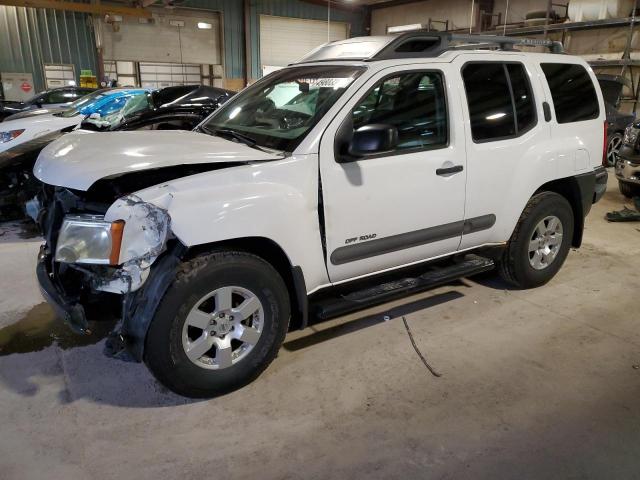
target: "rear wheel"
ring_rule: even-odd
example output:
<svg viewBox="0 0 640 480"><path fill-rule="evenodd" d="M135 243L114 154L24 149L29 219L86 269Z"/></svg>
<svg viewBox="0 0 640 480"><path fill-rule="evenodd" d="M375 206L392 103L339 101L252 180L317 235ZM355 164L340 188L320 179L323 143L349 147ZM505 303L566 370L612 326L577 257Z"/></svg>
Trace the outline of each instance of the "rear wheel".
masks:
<svg viewBox="0 0 640 480"><path fill-rule="evenodd" d="M640 195L640 188L639 188L634 185L621 181L619 181L619 190L625 197L630 198Z"/></svg>
<svg viewBox="0 0 640 480"><path fill-rule="evenodd" d="M232 391L245 385L257 377L276 356L287 330L290 313L287 289L279 273L263 259L248 253L226 251L198 257L184 264L175 281L165 295L150 326L145 345L145 361L153 374L163 385L178 394L190 397L212 397Z"/></svg>
<svg viewBox="0 0 640 480"><path fill-rule="evenodd" d="M552 192L543 192L531 198L521 216L502 257L498 262L501 275L507 281L521 288L531 288L545 284L557 273L567 257L573 235L574 223L573 211L567 200L560 195Z"/></svg>

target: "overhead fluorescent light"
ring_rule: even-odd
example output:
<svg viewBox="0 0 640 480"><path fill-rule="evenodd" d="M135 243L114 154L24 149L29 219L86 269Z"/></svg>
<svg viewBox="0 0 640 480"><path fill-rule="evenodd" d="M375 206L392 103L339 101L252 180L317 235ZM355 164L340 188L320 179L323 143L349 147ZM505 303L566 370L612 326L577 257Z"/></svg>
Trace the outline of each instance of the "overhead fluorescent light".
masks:
<svg viewBox="0 0 640 480"><path fill-rule="evenodd" d="M408 24L410 25L392 26L387 28L387 33L401 33L409 31L420 30L428 28L423 24Z"/></svg>
<svg viewBox="0 0 640 480"><path fill-rule="evenodd" d="M212 29L212 25L211 23L203 22L199 22L198 21L197 26L199 29Z"/></svg>

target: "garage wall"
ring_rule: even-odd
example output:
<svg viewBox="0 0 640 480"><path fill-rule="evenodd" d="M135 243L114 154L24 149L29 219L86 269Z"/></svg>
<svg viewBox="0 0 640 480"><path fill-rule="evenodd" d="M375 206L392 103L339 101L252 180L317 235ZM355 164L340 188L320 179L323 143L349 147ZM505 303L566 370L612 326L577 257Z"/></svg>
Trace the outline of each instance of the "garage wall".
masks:
<svg viewBox="0 0 640 480"><path fill-rule="evenodd" d="M193 11L158 9L152 9L153 21L149 23L141 23L137 18L125 17L119 22L117 32L109 25L101 21L102 42L104 50L103 55L105 59L163 62L214 64L222 64L221 43L221 31L218 13L207 11ZM199 21L212 24L212 29L200 29L196 26ZM177 27L170 23L181 22L185 26Z"/></svg>
<svg viewBox="0 0 640 480"><path fill-rule="evenodd" d="M82 69L88 69L97 74L97 65L93 33L88 14L74 12L6 6L0 6L0 71L9 72L32 73L35 89L39 91L45 89L44 70L43 64L73 64L75 72L75 81L79 83L79 74Z"/></svg>
<svg viewBox="0 0 640 480"><path fill-rule="evenodd" d="M508 16L507 23L519 22L524 20L527 13L534 11L546 11L547 5L547 0L509 0L509 5L508 14L506 8L507 0L495 0L493 12L502 14L503 22L505 17L506 12ZM565 11L565 8L553 7L558 14L563 15ZM555 3L567 3L565 2L554 2Z"/></svg>
<svg viewBox="0 0 640 480"><path fill-rule="evenodd" d="M296 0L251 0L250 30L252 42L250 51L251 59L250 81L254 81L262 76L262 63L260 57L260 47L259 43L260 33L260 27L259 23L260 15L265 15L326 21L327 17L327 10L326 6L309 3ZM349 30L348 34L350 37L367 35L366 26L366 17L364 10L350 11L332 8L331 15L332 21L347 23Z"/></svg>
<svg viewBox="0 0 640 480"><path fill-rule="evenodd" d="M450 24L449 29L469 28L471 1L443 0L431 0L427 1L412 3L385 8L373 9L371 16L371 27L372 35L385 35L387 26L395 26L422 23L427 24L429 19L445 21L443 20L449 20Z"/></svg>
<svg viewBox="0 0 640 480"><path fill-rule="evenodd" d="M260 47L261 73L264 73L265 67L283 67L301 58L307 53L327 41L328 35L327 21L302 19L264 15L260 15L259 23L260 27L259 41ZM347 23L333 21L330 26L329 35L331 41L348 39L349 26Z"/></svg>
<svg viewBox="0 0 640 480"><path fill-rule="evenodd" d="M97 74L96 46L92 28L88 21L90 15L78 13L39 9L30 9L0 6L0 71L22 72L33 73L36 87L41 90L44 86L42 63L72 63L77 77L82 69L90 69ZM244 21L243 12L244 0L187 0L179 4L181 9L195 9L220 13L222 32L221 48L225 79L226 88L239 89L244 86L245 66L244 55ZM321 20L326 20L327 12L326 5L310 3L299 0L247 0L250 15L249 28L251 37L249 69L248 77L250 82L261 76L261 68L259 38L259 15L264 15ZM350 36L365 35L366 16L364 10L348 11L333 8L331 20L348 23ZM32 52L28 50L35 45Z"/></svg>
<svg viewBox="0 0 640 480"><path fill-rule="evenodd" d="M227 88L240 89L244 86L244 75L245 67L243 55L244 47L243 26L244 22L243 11L244 0L188 0L181 4L181 8L194 8L218 11L222 13L224 56L224 62ZM248 0L251 43L249 52L250 58L250 69L248 77L250 82L261 77L261 68L259 38L259 18L262 14L275 16L322 20L326 20L327 12L326 6L306 2L298 0ZM350 36L366 35L365 25L366 17L363 10L352 12L333 8L332 13L332 20L349 23Z"/></svg>

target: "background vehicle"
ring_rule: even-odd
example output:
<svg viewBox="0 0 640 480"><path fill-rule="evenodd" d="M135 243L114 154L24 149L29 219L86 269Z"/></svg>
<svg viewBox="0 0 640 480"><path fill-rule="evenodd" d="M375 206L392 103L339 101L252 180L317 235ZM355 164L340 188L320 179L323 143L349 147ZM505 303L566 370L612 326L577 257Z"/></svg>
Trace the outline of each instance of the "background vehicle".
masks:
<svg viewBox="0 0 640 480"><path fill-rule="evenodd" d="M146 129L153 130L192 130L206 117L235 94L236 92L208 86L193 85L185 86L168 87L151 92L138 104L122 110L119 116L102 119L99 123L89 118L82 122L80 128L87 130L109 131Z"/></svg>
<svg viewBox="0 0 640 480"><path fill-rule="evenodd" d="M107 343L108 355L145 361L157 379L177 393L197 397L218 395L240 387L256 378L275 357L289 328L305 328L309 317L329 318L436 285L497 267L505 280L522 289L544 285L559 271L571 248L581 244L585 216L606 190L607 172L603 164L605 110L595 76L584 60L567 55L514 52L513 44L541 45L560 52L557 42L419 32L390 37L366 37L325 44L297 64L272 73L236 95L198 126L198 132L107 132L93 137L74 131L43 149L33 171L44 184L39 219L46 241L40 252L37 275L47 299L76 331L85 332L88 326L83 304L103 291L122 295L122 321ZM506 51L456 49L456 42L487 42Z"/></svg>
<svg viewBox="0 0 640 480"><path fill-rule="evenodd" d="M76 87L67 86L69 87L62 87L49 90L39 93L29 100L24 102L8 101L0 101L0 121L9 116L20 112L45 108L54 109L64 107L78 99L96 90L92 88Z"/></svg>
<svg viewBox="0 0 640 480"><path fill-rule="evenodd" d="M620 150L615 165L615 174L618 181L620 193L629 198L640 196L640 146L639 142L640 132L640 121L628 126L625 132L623 144Z"/></svg>
<svg viewBox="0 0 640 480"><path fill-rule="evenodd" d="M1 122L0 127L0 218L7 219L23 215L24 203L34 195L38 188L37 182L33 181L32 168L38 153L43 147L63 134L76 128L85 117L93 115L99 117L117 114L131 99L145 96L149 91L145 89L106 89L93 92L70 104L68 108L58 112Z"/></svg>
<svg viewBox="0 0 640 480"><path fill-rule="evenodd" d="M155 130L167 130L174 129L191 130L218 107L232 96L234 92L207 86L192 85L166 88L149 92L145 90L137 91L136 95L121 95L130 90L107 90L94 94L93 99L101 96L118 98L119 108L113 108L116 104L107 102L92 103L91 99L83 99L83 104L78 107L82 111L79 116L75 114L62 119L73 119L71 127L75 129L79 118L83 118L79 128L91 131L108 131L146 129ZM39 187L39 182L34 181L32 174L33 166L40 151L49 143L67 133L70 126L39 137L0 154L0 217L5 219L25 215L24 206L28 200L34 196ZM101 114L100 118L91 118L95 113ZM105 111L104 105L110 105Z"/></svg>
<svg viewBox="0 0 640 480"><path fill-rule="evenodd" d="M623 142L623 138L626 127L635 121L635 114L626 114L619 111L618 109L621 103L623 89L627 84L627 80L622 76L602 74L598 74L597 78L601 88L605 104L607 124L607 166L614 166Z"/></svg>

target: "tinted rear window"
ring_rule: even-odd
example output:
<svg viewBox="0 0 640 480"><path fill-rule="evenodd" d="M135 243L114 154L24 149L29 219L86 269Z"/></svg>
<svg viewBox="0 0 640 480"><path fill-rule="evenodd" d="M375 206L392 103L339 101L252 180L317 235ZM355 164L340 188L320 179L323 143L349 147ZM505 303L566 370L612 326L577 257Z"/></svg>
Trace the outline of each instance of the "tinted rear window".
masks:
<svg viewBox="0 0 640 480"><path fill-rule="evenodd" d="M541 65L549 86L552 96L557 123L567 123L593 119L599 117L599 107L596 92L592 81L584 67L576 64L543 63Z"/></svg>
<svg viewBox="0 0 640 480"><path fill-rule="evenodd" d="M475 141L483 141L503 138L515 135L516 130L512 100L507 75L502 63L473 63L465 66L463 70L463 75L469 108L472 136Z"/></svg>

